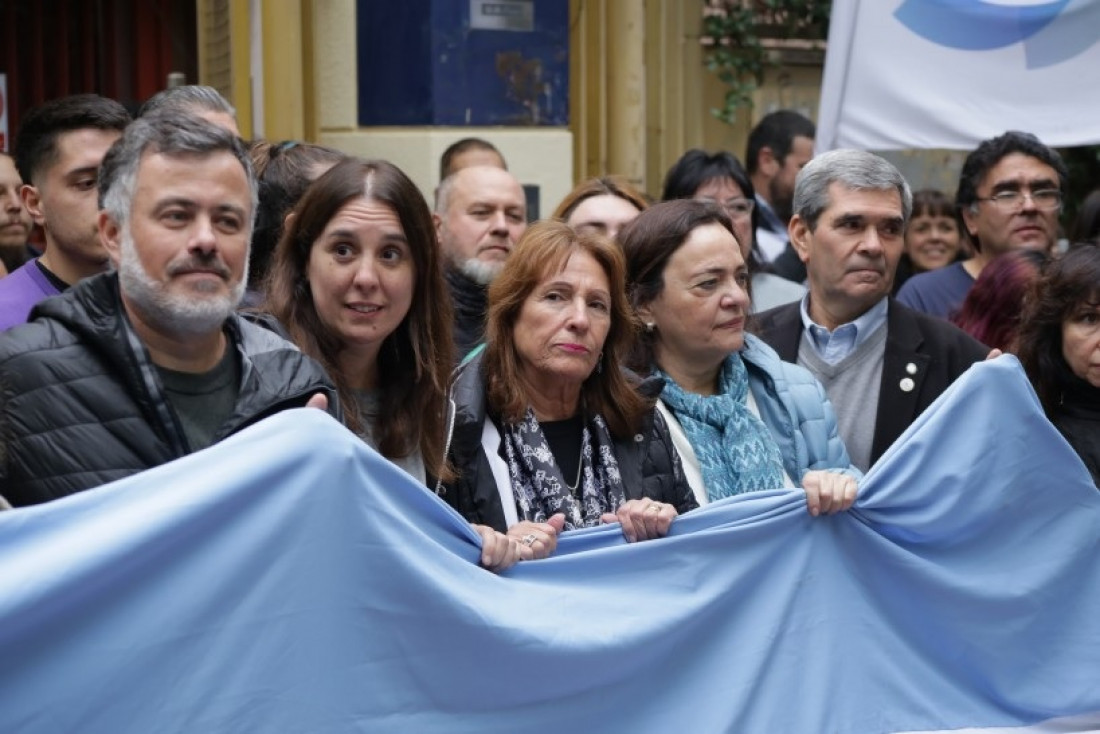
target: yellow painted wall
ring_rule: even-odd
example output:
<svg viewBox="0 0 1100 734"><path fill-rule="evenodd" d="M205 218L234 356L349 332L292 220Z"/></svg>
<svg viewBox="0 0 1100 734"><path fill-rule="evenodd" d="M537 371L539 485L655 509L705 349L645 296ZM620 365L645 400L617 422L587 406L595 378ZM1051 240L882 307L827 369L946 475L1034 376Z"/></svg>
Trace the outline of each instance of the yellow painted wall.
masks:
<svg viewBox="0 0 1100 734"><path fill-rule="evenodd" d="M199 55L199 82L216 87L236 108L239 127L244 135L274 139L305 139L307 121L312 120L312 86L304 82L312 72L311 56L312 28L311 0L260 0L254 3L249 0L196 0ZM253 63L253 51L259 51L262 60L258 69ZM254 48L254 31L259 28L260 47ZM255 106L259 99L263 108Z"/></svg>
<svg viewBox="0 0 1100 734"><path fill-rule="evenodd" d="M742 159L749 130L762 115L780 107L795 108L816 116L821 67L791 67L767 75L753 110L746 110L733 126L719 120L710 111L720 106L726 90L716 76L705 68L701 37L703 0L613 0L571 0L571 125L575 138L574 164L578 179L614 173L626 175L655 197L659 195L666 170L688 149L729 150ZM635 135L638 116L644 121L644 136Z"/></svg>
<svg viewBox="0 0 1100 734"><path fill-rule="evenodd" d="M310 67L305 52L303 31L312 26L311 22L302 23L306 16L302 0L261 0L262 16L264 137L273 140L301 140L305 138L305 79Z"/></svg>
<svg viewBox="0 0 1100 734"><path fill-rule="evenodd" d="M251 130L253 126L251 96L251 81L249 27L249 0L196 0L199 72L199 83L213 86L236 108L239 128L243 131Z"/></svg>

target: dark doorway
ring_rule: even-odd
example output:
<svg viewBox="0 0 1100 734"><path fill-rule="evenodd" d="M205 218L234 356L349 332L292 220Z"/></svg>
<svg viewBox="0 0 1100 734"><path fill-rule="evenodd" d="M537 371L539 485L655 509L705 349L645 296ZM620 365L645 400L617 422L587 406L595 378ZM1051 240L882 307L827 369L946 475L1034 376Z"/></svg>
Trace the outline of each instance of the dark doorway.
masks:
<svg viewBox="0 0 1100 734"><path fill-rule="evenodd" d="M114 98L132 110L165 86L169 72L184 72L189 83L196 83L198 74L196 0L0 0L0 72L7 75L9 130L14 137L23 111L47 100L70 94L91 92Z"/></svg>

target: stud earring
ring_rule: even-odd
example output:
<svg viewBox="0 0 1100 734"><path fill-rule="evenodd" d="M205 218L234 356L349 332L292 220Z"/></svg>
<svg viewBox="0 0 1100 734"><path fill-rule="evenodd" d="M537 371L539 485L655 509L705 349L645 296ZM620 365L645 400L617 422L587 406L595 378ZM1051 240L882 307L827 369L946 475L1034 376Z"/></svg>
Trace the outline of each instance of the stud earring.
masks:
<svg viewBox="0 0 1100 734"><path fill-rule="evenodd" d="M654 322L646 322L644 325L647 333L651 333L655 331L656 325Z"/></svg>

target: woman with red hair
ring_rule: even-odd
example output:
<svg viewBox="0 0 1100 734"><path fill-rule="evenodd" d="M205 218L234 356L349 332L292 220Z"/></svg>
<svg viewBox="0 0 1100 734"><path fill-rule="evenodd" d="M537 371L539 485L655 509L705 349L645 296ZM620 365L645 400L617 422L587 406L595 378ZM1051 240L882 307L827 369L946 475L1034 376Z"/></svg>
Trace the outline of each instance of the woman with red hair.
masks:
<svg viewBox="0 0 1100 734"><path fill-rule="evenodd" d="M953 315L951 321L979 341L988 346L1006 352L1015 352L1024 298L1031 284L1037 280L1044 265L1050 259L1041 251L1020 250L1004 254L994 260L984 269L969 292L959 311Z"/></svg>

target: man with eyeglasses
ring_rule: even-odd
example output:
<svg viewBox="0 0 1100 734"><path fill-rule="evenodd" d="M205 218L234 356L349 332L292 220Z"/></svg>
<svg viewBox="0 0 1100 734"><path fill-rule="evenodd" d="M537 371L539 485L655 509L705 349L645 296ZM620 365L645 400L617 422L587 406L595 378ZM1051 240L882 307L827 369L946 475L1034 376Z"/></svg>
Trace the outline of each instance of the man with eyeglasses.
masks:
<svg viewBox="0 0 1100 734"><path fill-rule="evenodd" d="M956 217L977 254L968 260L915 276L903 284L897 300L917 310L946 319L959 308L984 267L999 255L1018 249L1051 251L1057 239L1058 223L1067 186L1068 172L1059 154L1029 133L1010 131L982 143L967 158L962 169L956 197Z"/></svg>

